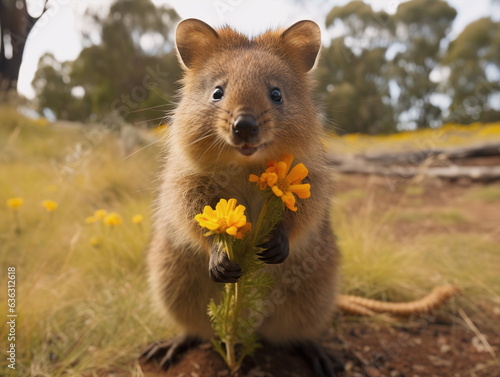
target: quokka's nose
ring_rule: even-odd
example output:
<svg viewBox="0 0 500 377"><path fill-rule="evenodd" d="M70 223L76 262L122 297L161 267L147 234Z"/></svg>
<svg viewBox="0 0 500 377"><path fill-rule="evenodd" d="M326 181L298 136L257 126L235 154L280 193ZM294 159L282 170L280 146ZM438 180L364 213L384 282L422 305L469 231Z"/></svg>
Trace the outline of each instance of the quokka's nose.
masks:
<svg viewBox="0 0 500 377"><path fill-rule="evenodd" d="M234 123L232 130L233 134L242 141L247 142L251 141L251 139L257 136L259 132L259 128L256 118L252 115L246 114L242 114L237 117Z"/></svg>

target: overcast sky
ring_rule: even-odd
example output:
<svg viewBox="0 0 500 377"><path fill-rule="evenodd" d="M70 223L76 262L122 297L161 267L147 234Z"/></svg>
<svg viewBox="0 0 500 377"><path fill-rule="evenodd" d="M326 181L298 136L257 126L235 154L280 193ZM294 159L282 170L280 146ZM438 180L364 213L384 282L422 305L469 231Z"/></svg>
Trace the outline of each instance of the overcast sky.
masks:
<svg viewBox="0 0 500 377"><path fill-rule="evenodd" d="M310 19L315 21L323 28L325 15L333 6L346 4L350 0L152 0L157 4L169 4L176 9L181 18L199 18L214 26L229 24L246 33L254 35L269 28L289 25L302 19ZM85 26L83 15L85 11L89 7L104 14L113 0L49 0L50 8L38 22L28 38L18 86L20 93L30 98L35 97L31 84L40 57L46 52L52 52L59 61L75 60L81 50L81 32ZM478 18L492 15L496 19L500 19L500 5L493 6L491 0L448 0L449 3L457 9L458 14L453 27L452 36L456 36L467 24ZM392 13L403 0L364 0L378 10L384 10ZM27 0L30 11L33 16L41 11L42 0Z"/></svg>

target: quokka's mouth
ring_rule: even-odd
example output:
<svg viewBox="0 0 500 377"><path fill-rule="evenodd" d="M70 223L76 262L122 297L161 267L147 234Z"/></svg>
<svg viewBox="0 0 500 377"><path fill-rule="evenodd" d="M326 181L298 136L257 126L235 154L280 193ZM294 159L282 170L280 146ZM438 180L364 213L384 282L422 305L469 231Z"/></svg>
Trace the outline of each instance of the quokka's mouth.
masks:
<svg viewBox="0 0 500 377"><path fill-rule="evenodd" d="M245 145L236 148L238 152L245 156L250 156L254 154L257 151L258 147L256 147L248 145L245 144Z"/></svg>

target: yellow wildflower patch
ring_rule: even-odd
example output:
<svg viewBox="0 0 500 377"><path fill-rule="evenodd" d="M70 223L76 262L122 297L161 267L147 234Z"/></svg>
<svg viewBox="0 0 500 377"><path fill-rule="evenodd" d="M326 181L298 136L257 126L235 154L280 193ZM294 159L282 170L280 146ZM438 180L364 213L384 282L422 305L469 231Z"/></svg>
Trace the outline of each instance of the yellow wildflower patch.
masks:
<svg viewBox="0 0 500 377"><path fill-rule="evenodd" d="M55 201L51 200L43 200L41 204L44 209L49 212L55 211L58 207L58 205Z"/></svg>
<svg viewBox="0 0 500 377"><path fill-rule="evenodd" d="M107 216L108 212L104 209L99 209L94 212L94 217L97 219L103 219Z"/></svg>
<svg viewBox="0 0 500 377"><path fill-rule="evenodd" d="M11 198L6 201L6 205L11 208L15 210L22 206L24 203L24 199L19 197L14 197L16 198Z"/></svg>
<svg viewBox="0 0 500 377"><path fill-rule="evenodd" d="M107 226L113 227L122 224L123 220L122 220L121 216L114 212L113 212L106 215L103 220L104 224L109 225Z"/></svg>
<svg viewBox="0 0 500 377"><path fill-rule="evenodd" d="M144 218L145 217L141 214L137 214L132 217L132 222L135 224L139 224L143 222Z"/></svg>

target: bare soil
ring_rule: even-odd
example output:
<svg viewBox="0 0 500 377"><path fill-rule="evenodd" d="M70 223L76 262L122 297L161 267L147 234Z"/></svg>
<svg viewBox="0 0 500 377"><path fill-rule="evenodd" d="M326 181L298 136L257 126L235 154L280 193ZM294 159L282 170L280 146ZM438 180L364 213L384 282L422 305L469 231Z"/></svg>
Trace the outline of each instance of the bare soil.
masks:
<svg viewBox="0 0 500 377"><path fill-rule="evenodd" d="M473 319L473 326L464 311L412 318L390 323L379 319L373 319L339 316L332 322L336 324L325 337L323 345L344 364L343 370L337 369L337 377L385 376L399 377L500 377L500 308L489 303L479 304L482 315ZM468 198L468 192L481 185L470 182L420 181L358 175L338 175L336 189L338 195L360 189L369 193L374 206L380 208L400 207L411 212L441 209L445 211L458 209L465 216L464 220L440 224L433 222L394 222L395 237L406 241L414 235L432 232L487 234L500 240L500 201L490 202ZM293 350L265 344L252 358L247 358L237 377L306 377L314 375L309 365ZM139 363L146 377L214 377L230 375L221 358L210 346L204 345L187 352L180 361L167 371L163 371L153 363ZM364 195L359 198L342 202L354 211L362 210L368 198ZM494 182L490 184L500 189L500 182ZM419 187L413 193L411 187Z"/></svg>
<svg viewBox="0 0 500 377"><path fill-rule="evenodd" d="M500 377L500 360L491 354L500 354L500 335L492 333L485 334L488 343L483 344L480 338L471 330L456 324L439 324L429 322L429 318L424 317L401 325L393 325L367 321L355 322L344 319L340 322L339 329L326 338L323 343L344 365L344 370L337 369L337 377L376 377L380 376L401 377L464 377L468 376L481 377ZM253 358L247 358L242 368L235 376L241 377L314 377L312 369L296 351L265 344ZM153 364L140 364L146 377L221 377L230 375L222 359L212 348L202 347L191 350L176 364L167 371L160 370L158 366Z"/></svg>

